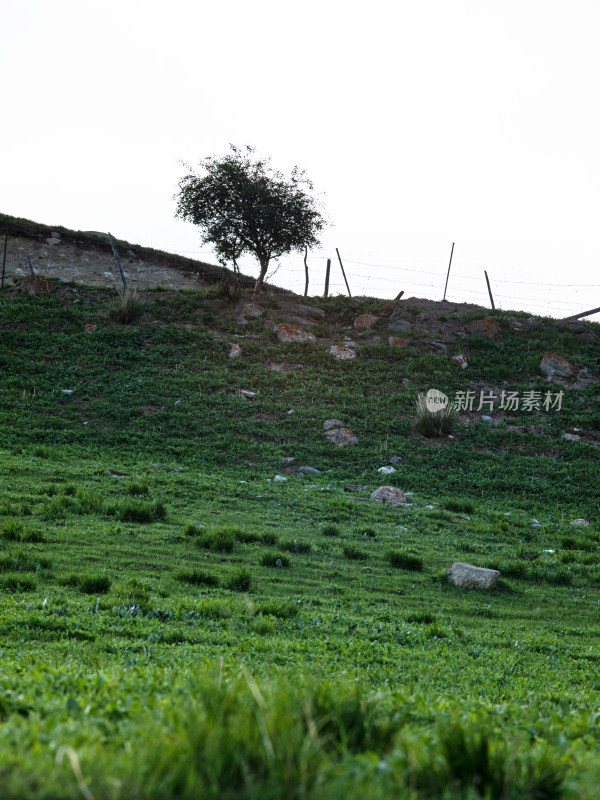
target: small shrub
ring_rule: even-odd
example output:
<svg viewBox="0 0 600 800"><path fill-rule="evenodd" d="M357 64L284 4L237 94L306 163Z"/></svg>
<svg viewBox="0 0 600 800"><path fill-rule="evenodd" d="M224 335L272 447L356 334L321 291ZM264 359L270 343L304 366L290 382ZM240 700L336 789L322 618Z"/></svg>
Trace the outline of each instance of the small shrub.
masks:
<svg viewBox="0 0 600 800"><path fill-rule="evenodd" d="M132 496L136 496L147 495L149 491L149 487L147 485L133 482L127 486L127 493Z"/></svg>
<svg viewBox="0 0 600 800"><path fill-rule="evenodd" d="M212 587L219 587L219 581L218 577L206 572L196 569L191 569L189 570L180 570L175 575L176 580L187 583L191 585L200 585Z"/></svg>
<svg viewBox="0 0 600 800"><path fill-rule="evenodd" d="M191 537L198 537L205 534L204 526L192 523L188 523L184 531L185 535Z"/></svg>
<svg viewBox="0 0 600 800"><path fill-rule="evenodd" d="M267 532L262 534L260 538L263 544L269 546L273 546L277 544L278 538L276 534L269 532Z"/></svg>
<svg viewBox="0 0 600 800"><path fill-rule="evenodd" d="M343 550L344 555L346 559L353 560L365 560L368 558L368 554L358 549L351 546L345 546Z"/></svg>
<svg viewBox="0 0 600 800"><path fill-rule="evenodd" d="M417 415L415 426L416 430L424 436L430 438L444 436L451 434L458 420L458 415L454 405L449 402L446 407L433 412L427 407L425 394L419 394L416 401Z"/></svg>
<svg viewBox="0 0 600 800"><path fill-rule="evenodd" d="M90 575L86 576L82 576L79 580L79 591L86 594L98 594L105 593L110 589L111 583L110 579L106 575L98 576L93 576Z"/></svg>
<svg viewBox="0 0 600 800"><path fill-rule="evenodd" d="M423 624L430 625L436 622L436 617L434 613L425 611L411 613L407 617L407 622L415 624Z"/></svg>
<svg viewBox="0 0 600 800"><path fill-rule="evenodd" d="M322 535L330 537L336 536L340 535L340 531L338 527L334 525L327 525L322 528Z"/></svg>
<svg viewBox="0 0 600 800"><path fill-rule="evenodd" d="M233 534L227 530L208 531L198 538L198 545L205 549L209 549L215 552L229 553L233 552L235 545L235 539Z"/></svg>
<svg viewBox="0 0 600 800"><path fill-rule="evenodd" d="M51 451L48 447L42 446L38 446L33 449L33 455L34 457L47 459L51 457Z"/></svg>
<svg viewBox="0 0 600 800"><path fill-rule="evenodd" d="M423 571L423 559L419 557L406 553L403 550L392 549L387 552L386 557L391 567L414 571Z"/></svg>
<svg viewBox="0 0 600 800"><path fill-rule="evenodd" d="M16 520L8 520L0 526L0 537L6 541L22 541L22 538L25 532L25 529L22 523Z"/></svg>
<svg viewBox="0 0 600 800"><path fill-rule="evenodd" d="M261 566L268 567L277 567L277 561L280 560L281 562L281 567L286 568L290 567L290 559L283 553L271 552L263 554L260 561Z"/></svg>
<svg viewBox="0 0 600 800"><path fill-rule="evenodd" d="M118 512L120 521L124 522L149 523L164 520L166 516L166 506L161 502L155 503L129 503L121 506Z"/></svg>
<svg viewBox="0 0 600 800"><path fill-rule="evenodd" d="M111 320L123 324L129 324L138 320L145 308L145 304L137 290L128 288L124 290L120 290L117 297L113 299L109 306L108 313Z"/></svg>
<svg viewBox="0 0 600 800"><path fill-rule="evenodd" d="M226 588L233 591L249 591L251 586L252 580L251 573L246 569L240 568L231 574L226 584Z"/></svg>
<svg viewBox="0 0 600 800"><path fill-rule="evenodd" d="M80 576L72 573L59 580L60 584L67 587L79 587L80 581Z"/></svg>

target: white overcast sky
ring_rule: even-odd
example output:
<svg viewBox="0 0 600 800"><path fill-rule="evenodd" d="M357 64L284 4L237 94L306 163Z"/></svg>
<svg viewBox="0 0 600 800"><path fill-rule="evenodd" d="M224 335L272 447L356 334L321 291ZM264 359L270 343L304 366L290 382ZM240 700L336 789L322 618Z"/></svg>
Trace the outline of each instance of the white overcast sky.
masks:
<svg viewBox="0 0 600 800"><path fill-rule="evenodd" d="M330 224L323 235L323 251L311 253L311 293L322 293L326 255L333 258L332 290L344 290L334 248L341 249L353 293L392 297L399 293L441 300L452 241L456 242L448 293L449 300L488 303L483 272L487 268L499 306L561 316L600 306L600 100L600 2L593 0L402 0L392 2L236 0L156 2L152 0L2 0L0 32L1 103L0 146L0 212L82 230L106 230L132 242L214 261L193 225L174 219L174 196L184 161L195 165L204 156L226 152L230 143L252 145L284 172L296 164L304 168L322 196ZM302 258L284 258L273 282L289 288L303 288ZM243 270L255 275L254 263L247 259Z"/></svg>

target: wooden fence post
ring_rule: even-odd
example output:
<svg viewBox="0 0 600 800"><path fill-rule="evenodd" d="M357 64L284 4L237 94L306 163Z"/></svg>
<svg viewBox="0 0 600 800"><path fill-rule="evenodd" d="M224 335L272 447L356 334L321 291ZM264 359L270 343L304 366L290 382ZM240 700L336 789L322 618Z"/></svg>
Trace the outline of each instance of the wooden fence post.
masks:
<svg viewBox="0 0 600 800"><path fill-rule="evenodd" d="M2 267L1 286L2 290L4 286L5 274L5 269L6 259L7 245L8 235L5 235L4 240L3 262Z"/></svg>
<svg viewBox="0 0 600 800"><path fill-rule="evenodd" d="M329 287L329 283L331 263L331 259L329 257L327 260L326 272L325 285L324 297L328 297Z"/></svg>
<svg viewBox="0 0 600 800"><path fill-rule="evenodd" d="M495 306L493 298L489 280L488 275L486 270L484 270L488 290L491 303L492 309L495 310Z"/></svg>
<svg viewBox="0 0 600 800"><path fill-rule="evenodd" d="M35 275L35 274L31 260L31 259L28 253L26 256L26 257L29 268L31 275Z"/></svg>
<svg viewBox="0 0 600 800"><path fill-rule="evenodd" d="M304 297L307 297L309 282L309 275L307 261L308 248L305 246L304 262L305 270L305 284Z"/></svg>
<svg viewBox="0 0 600 800"><path fill-rule="evenodd" d="M113 237L109 232L108 234L115 259L120 272L121 277L125 290L127 289L127 285L125 276L120 260L117 250L116 244Z"/></svg>
<svg viewBox="0 0 600 800"><path fill-rule="evenodd" d="M444 292L443 299L443 301L445 301L450 271L455 243L453 241L450 257L449 265L447 275Z"/></svg>

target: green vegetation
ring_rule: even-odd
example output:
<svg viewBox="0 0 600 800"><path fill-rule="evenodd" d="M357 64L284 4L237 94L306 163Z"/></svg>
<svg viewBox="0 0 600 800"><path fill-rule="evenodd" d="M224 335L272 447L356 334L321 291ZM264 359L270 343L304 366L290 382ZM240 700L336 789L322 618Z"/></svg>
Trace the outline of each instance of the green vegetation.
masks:
<svg viewBox="0 0 600 800"><path fill-rule="evenodd" d="M422 352L417 342L404 349L370 344L351 362L338 362L313 343L281 345L260 319L247 326L242 359L227 358L236 310L212 305L205 292L145 293L146 313L133 325L110 321L111 292L91 289L61 287L53 296L32 298L10 290L0 298L0 472L1 744L2 797L11 800L254 798L461 800L595 799L600 775L598 702L600 547L600 467L592 436L598 433L598 384L566 389L561 413L508 413L495 425L457 420L453 436L424 439L413 434L415 396L433 386L446 393L496 381L501 366L519 379L514 389L544 390L538 362L548 349L600 372L597 340L561 331L546 320L526 338L506 330L496 343L473 336L461 343L469 359L468 378L445 357ZM491 593L454 589L445 578L453 560L501 569L501 585ZM360 313L378 311L377 300L319 299L333 332ZM358 445L337 449L323 435L323 421L336 416L358 435ZM405 506L367 502L371 491L385 482L411 494ZM567 441L560 432L577 428L590 432L587 440ZM316 466L323 474L304 477L292 471L298 464ZM392 475L377 473L393 454L401 457ZM82 332L90 317L99 323L93 335ZM251 402L239 395L240 387L257 392ZM591 524L577 529L569 521L583 517ZM275 371L274 362L303 368Z"/></svg>

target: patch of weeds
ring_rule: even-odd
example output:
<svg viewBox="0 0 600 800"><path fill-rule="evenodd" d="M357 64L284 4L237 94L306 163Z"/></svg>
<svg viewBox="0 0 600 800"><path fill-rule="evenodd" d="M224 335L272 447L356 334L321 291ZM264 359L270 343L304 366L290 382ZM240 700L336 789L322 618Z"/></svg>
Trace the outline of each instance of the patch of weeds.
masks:
<svg viewBox="0 0 600 800"><path fill-rule="evenodd" d="M290 565L290 559L283 553L272 552L268 553L264 553L260 560L261 566L268 567L278 567L288 568ZM280 560L280 564L276 563Z"/></svg>
<svg viewBox="0 0 600 800"><path fill-rule="evenodd" d="M0 538L6 541L23 542L44 542L44 537L40 532L27 529L19 520L9 520L0 527Z"/></svg>
<svg viewBox="0 0 600 800"><path fill-rule="evenodd" d="M118 510L118 516L121 522L147 523L151 523L164 520L166 517L166 506L161 502L156 502L152 503L128 503L121 506Z"/></svg>
<svg viewBox="0 0 600 800"><path fill-rule="evenodd" d="M363 551L351 546L344 546L343 551L344 557L350 560L368 560L368 554Z"/></svg>
<svg viewBox="0 0 600 800"><path fill-rule="evenodd" d="M272 618L260 616L253 619L250 624L250 628L252 632L260 636L273 635L276 631L276 620Z"/></svg>
<svg viewBox="0 0 600 800"><path fill-rule="evenodd" d="M149 487L145 484L135 483L137 482L133 482L128 484L126 488L127 493L132 496L138 496L147 495L149 491Z"/></svg>
<svg viewBox="0 0 600 800"><path fill-rule="evenodd" d="M376 538L377 535L375 529L370 527L365 528L360 528L356 529L355 534L367 538Z"/></svg>
<svg viewBox="0 0 600 800"><path fill-rule="evenodd" d="M85 594L101 594L109 591L111 584L110 579L105 575L86 575L79 577L79 591Z"/></svg>
<svg viewBox="0 0 600 800"><path fill-rule="evenodd" d="M11 592L22 592L35 591L36 587L36 582L34 578L26 575L12 574L7 574L0 581L0 590Z"/></svg>
<svg viewBox="0 0 600 800"><path fill-rule="evenodd" d="M0 557L0 572L38 572L43 569L50 569L51 563L49 559L44 557L38 557L34 554L22 553L18 553L15 555L8 554Z"/></svg>
<svg viewBox="0 0 600 800"><path fill-rule="evenodd" d="M298 605L284 600L275 599L256 603L254 607L255 613L276 617L282 619L288 619L295 618L298 614L300 609Z"/></svg>
<svg viewBox="0 0 600 800"><path fill-rule="evenodd" d="M218 587L220 583L218 577L207 572L197 569L179 570L174 576L176 580L192 585L196 585L212 587Z"/></svg>
<svg viewBox="0 0 600 800"><path fill-rule="evenodd" d="M205 534L205 530L204 526L192 523L186 525L184 532L185 535L191 537L197 537L201 536Z"/></svg>
<svg viewBox="0 0 600 800"><path fill-rule="evenodd" d="M390 566L411 571L422 571L424 566L423 559L398 549L389 549L386 554L386 559L390 565Z"/></svg>
<svg viewBox="0 0 600 800"><path fill-rule="evenodd" d="M244 568L239 568L231 574L226 583L226 588L232 591L241 591L246 592L250 590L252 582L252 577L250 571Z"/></svg>
<svg viewBox="0 0 600 800"><path fill-rule="evenodd" d="M226 529L218 530L206 532L197 539L198 546L216 552L229 553L233 552L235 545L235 538L232 532Z"/></svg>
<svg viewBox="0 0 600 800"><path fill-rule="evenodd" d="M414 612L410 614L406 617L406 622L414 624L423 624L430 625L436 622L436 616L434 613L426 611L419 612Z"/></svg>
<svg viewBox="0 0 600 800"><path fill-rule="evenodd" d="M336 536L340 536L340 530L337 526L333 525L325 525L321 531L322 535L330 537Z"/></svg>
<svg viewBox="0 0 600 800"><path fill-rule="evenodd" d="M469 514L475 512L475 506L471 501L454 498L450 498L443 503L443 507L448 511L459 513L464 513Z"/></svg>
<svg viewBox="0 0 600 800"><path fill-rule="evenodd" d="M275 546L278 541L278 537L275 533L268 532L261 534L260 539L264 545L271 546Z"/></svg>

